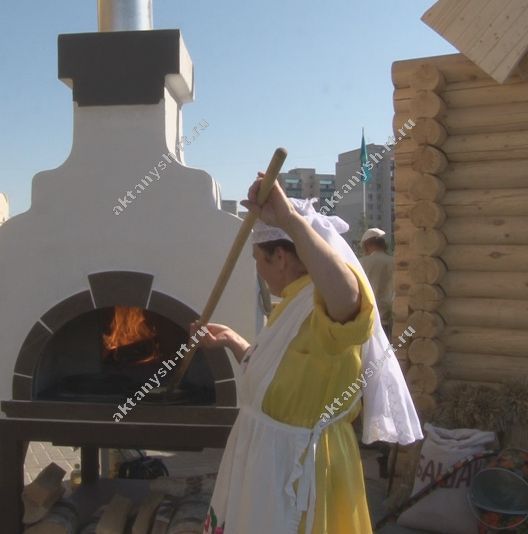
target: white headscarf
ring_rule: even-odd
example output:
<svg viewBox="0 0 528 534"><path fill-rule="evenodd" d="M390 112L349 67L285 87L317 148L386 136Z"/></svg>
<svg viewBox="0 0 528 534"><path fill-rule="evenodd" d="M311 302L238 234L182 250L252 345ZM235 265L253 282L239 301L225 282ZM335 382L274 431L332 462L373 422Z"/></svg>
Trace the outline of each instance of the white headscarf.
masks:
<svg viewBox="0 0 528 534"><path fill-rule="evenodd" d="M381 324L378 310L375 305L375 320L373 334L362 347L362 368L363 374L368 367L375 372L368 374L367 385L363 391L363 432L362 441L367 444L377 441L394 442L406 445L423 438L419 420L399 364ZM340 254L344 262L350 264L369 283L365 273L355 254L340 234L348 231L349 225L339 217L322 215L314 210L313 204L317 199L299 199L289 198L298 213L302 215L316 232L335 250ZM254 226L253 235L253 244L282 239L293 241L281 228L268 226L259 219Z"/></svg>

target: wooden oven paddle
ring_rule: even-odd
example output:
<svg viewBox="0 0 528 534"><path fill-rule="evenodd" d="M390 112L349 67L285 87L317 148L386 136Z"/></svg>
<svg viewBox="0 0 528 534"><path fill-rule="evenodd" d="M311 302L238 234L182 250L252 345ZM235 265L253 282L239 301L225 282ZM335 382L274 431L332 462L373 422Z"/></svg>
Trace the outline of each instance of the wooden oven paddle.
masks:
<svg viewBox="0 0 528 534"><path fill-rule="evenodd" d="M205 325L209 322L225 288L243 248L257 219L257 215L252 212L248 212L233 243L220 273L198 322L199 325ZM273 186L287 155L287 151L283 148L277 148L274 153L260 185L257 197L257 204L264 204ZM174 391L181 381L190 365L199 345L191 342L188 346L190 349L176 367L168 380L166 392L167 396Z"/></svg>

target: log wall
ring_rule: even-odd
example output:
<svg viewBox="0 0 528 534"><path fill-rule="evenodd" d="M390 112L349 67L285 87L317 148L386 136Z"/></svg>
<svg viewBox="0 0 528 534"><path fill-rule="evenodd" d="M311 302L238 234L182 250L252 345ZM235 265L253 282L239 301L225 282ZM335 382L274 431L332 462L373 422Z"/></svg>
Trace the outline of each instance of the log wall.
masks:
<svg viewBox="0 0 528 534"><path fill-rule="evenodd" d="M392 69L394 92L394 135L397 141L402 125L411 118L416 125L395 146L395 266L394 339L401 334L401 325L412 325L417 331L405 353L400 356L412 394L423 421L427 421L435 409L437 392L458 382L495 385L528 375L528 82L514 78L501 86L461 54L444 56L394 62Z"/></svg>

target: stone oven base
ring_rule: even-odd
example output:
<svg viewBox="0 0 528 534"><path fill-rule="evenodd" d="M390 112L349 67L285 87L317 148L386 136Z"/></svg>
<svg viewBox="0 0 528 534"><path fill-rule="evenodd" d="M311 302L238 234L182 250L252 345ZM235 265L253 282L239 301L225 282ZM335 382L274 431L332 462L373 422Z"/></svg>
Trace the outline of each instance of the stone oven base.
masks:
<svg viewBox="0 0 528 534"><path fill-rule="evenodd" d="M24 461L28 442L33 441L45 441L61 446L81 446L81 466L83 485L88 486L96 484L99 477L98 448L132 448L162 450L199 450L206 446L213 448L223 448L237 413L237 409L214 409L187 407L186 417L179 417L179 421L186 420L186 422L171 423L167 422L140 423L126 422L115 423L44 419L31 419L31 411L36 403L28 403L24 418L0 418L0 479L2 483L0 490L0 514L3 531L12 534L22 534L23 530L22 520L23 510L21 495L24 485ZM6 404L16 404L3 402L2 409L8 411ZM161 411L170 411L170 407L164 407ZM181 412L184 407L173 407ZM187 418L193 412L194 420Z"/></svg>

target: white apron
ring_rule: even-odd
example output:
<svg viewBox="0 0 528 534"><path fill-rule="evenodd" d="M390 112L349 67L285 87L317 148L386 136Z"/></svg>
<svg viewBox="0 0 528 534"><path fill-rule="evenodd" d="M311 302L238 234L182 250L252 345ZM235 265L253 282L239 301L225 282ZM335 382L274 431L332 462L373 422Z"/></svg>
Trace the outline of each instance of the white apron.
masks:
<svg viewBox="0 0 528 534"><path fill-rule="evenodd" d="M211 503L210 512L214 513L216 529L208 517L203 534L297 534L303 512L307 512L306 533L311 534L315 509L315 457L317 445L322 432L327 426L345 417L353 410L360 398L359 393L348 409L324 424L319 422L312 428L294 426L279 422L262 412L262 401L289 344L297 334L302 324L313 309L313 283L303 288L276 320L271 327L264 327L250 350L251 355L248 366L241 379L240 390L240 411L229 437L220 467ZM293 485L297 480L299 485L296 492Z"/></svg>

